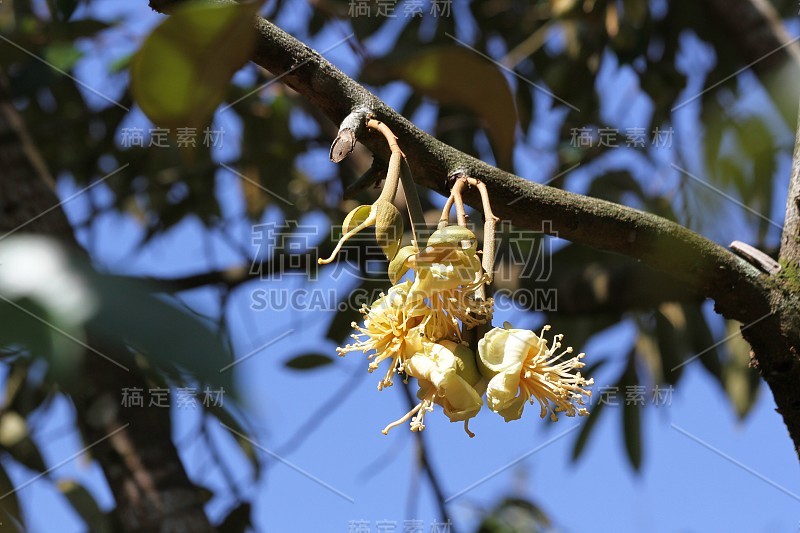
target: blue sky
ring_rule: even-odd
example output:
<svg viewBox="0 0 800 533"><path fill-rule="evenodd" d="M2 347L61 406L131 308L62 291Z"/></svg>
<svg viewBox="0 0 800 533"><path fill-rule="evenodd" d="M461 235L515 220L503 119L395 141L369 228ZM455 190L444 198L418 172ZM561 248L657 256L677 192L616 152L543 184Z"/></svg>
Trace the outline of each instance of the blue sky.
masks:
<svg viewBox="0 0 800 533"><path fill-rule="evenodd" d="M558 531L796 531L800 522L800 485L797 478L797 458L768 389L762 385L756 406L744 422L739 422L726 396L696 362L688 365L669 405L644 406L644 462L640 473L633 473L624 454L618 408L607 408L580 462L571 463L570 454L580 420L563 418L555 425L542 422L531 408L520 422L509 424L486 410L470 425L477 437L469 440L459 424L451 424L438 410L426 419L425 441L448 498L491 476L447 505L458 531L473 531L482 512L510 494L530 497L550 515ZM251 468L224 427L211 427L212 438L221 444L226 465L254 505L254 521L259 531L347 531L352 521L363 520L376 532L379 520L393 521L401 532L406 520L421 520L427 533L438 516L425 478L419 479L414 463L414 438L402 427L382 436L379 429L408 410L398 387L377 393L375 376L367 375L365 359L352 354L323 369L300 374L285 370L283 363L289 357L310 351L334 353L335 345L322 339L334 313L314 312L271 313L250 310L252 291L277 286L264 280L236 289L228 305L236 354L241 356L288 331L293 333L234 368L248 420L267 466L261 479L253 480ZM92 252L100 268L142 275L180 275L239 263L232 249L217 236L208 235L197 220L186 220L148 246L134 263L120 264L142 236L142 228L127 215L103 214L93 224ZM106 63L134 49L144 33L161 19L142 2L118 3L97 1L92 9L104 17L130 16L125 32L106 34L102 43L83 43L88 58L75 70L81 79L104 94L118 94L125 81L104 76ZM31 531L83 531L82 524L46 478L22 489L20 495ZM211 488L223 488L223 476L195 435L199 417L192 409L174 409L174 439L179 443L190 477ZM72 408L62 398L37 418L34 433L50 465L74 455L82 446L67 422L73 418ZM624 323L592 340L582 351L610 361L595 378L597 387L614 382L634 328ZM243 211L240 181L225 170L217 174L217 191L233 235L248 247L251 227L235 220ZM114 505L98 467L80 456L51 473L52 480L77 479L86 485L105 509ZM526 178L542 182L550 171L529 148L520 147L516 154L517 170ZM724 244L754 236L752 219L737 215L735 224L714 228L710 236ZM226 129L226 144L217 155L222 161L236 158L237 119L222 111L214 121ZM111 193L102 184L64 206L72 222L85 218L90 194L100 202ZM201 313L218 314L214 290L200 290L182 295L183 301ZM326 55L334 64L353 74L359 65L347 47L338 47ZM328 410L298 446L285 447L311 414L323 406ZM306 4L292 2L279 22L291 30L309 8ZM223 516L235 502L231 495L221 494L207 506L212 518ZM537 319L510 311L498 313L495 324L507 319L529 328L538 325ZM600 167L573 174L566 186L578 192ZM325 32L311 44L322 50L343 37L338 30ZM695 106L688 106L675 122L679 131L690 132ZM303 163L327 173L324 153ZM135 109L126 125L148 127L146 119ZM609 87L625 82L624 72L608 70ZM380 94L391 104L403 90L393 85ZM14 467L10 472L18 484L32 477L28 471ZM65 198L79 189L66 178L58 191ZM335 404L329 398L347 382L349 392ZM421 127L432 126L424 108L414 118ZM373 43L377 48L391 41L391 27ZM784 195L770 215L780 222ZM272 209L264 220L280 221L280 213ZM634 117L647 112L646 103L638 102ZM338 287L330 280L322 278L318 287ZM667 176L655 187L668 186L675 176ZM779 170L788 179L788 157ZM544 131L549 116L541 115L539 127ZM78 238L89 244L89 232L83 231ZM678 139L690 145L689 133ZM757 93L750 104L760 106ZM769 237L777 243L777 229Z"/></svg>

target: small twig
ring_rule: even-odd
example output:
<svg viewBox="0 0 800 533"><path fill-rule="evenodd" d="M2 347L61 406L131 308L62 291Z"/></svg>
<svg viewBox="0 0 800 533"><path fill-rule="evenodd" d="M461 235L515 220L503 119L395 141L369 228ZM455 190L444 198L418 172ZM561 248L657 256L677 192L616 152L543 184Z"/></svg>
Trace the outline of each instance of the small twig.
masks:
<svg viewBox="0 0 800 533"><path fill-rule="evenodd" d="M365 122L371 110L364 108L359 108L350 113L340 124L338 135L333 142L330 151L330 160L335 163L339 163L347 157L353 151L359 136L363 131Z"/></svg>
<svg viewBox="0 0 800 533"><path fill-rule="evenodd" d="M770 275L777 275L781 270L781 265L770 256L754 247L738 240L733 242L728 246L732 251L764 272Z"/></svg>

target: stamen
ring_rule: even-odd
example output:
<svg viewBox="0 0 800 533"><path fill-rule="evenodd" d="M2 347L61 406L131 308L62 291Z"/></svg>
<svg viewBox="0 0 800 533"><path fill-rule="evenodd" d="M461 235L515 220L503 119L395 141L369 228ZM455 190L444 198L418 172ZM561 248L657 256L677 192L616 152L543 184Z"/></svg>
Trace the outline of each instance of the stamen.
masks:
<svg viewBox="0 0 800 533"><path fill-rule="evenodd" d="M414 407L414 408L401 418L396 421L391 423L385 427L382 431L383 435L388 435L389 430L405 422L419 411L422 407L425 402L426 401L422 401Z"/></svg>

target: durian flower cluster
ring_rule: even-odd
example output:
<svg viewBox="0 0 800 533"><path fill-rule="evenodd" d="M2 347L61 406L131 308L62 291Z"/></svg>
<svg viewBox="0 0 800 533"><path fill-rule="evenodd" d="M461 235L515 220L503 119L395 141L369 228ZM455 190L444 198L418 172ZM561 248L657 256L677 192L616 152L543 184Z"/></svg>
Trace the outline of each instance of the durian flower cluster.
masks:
<svg viewBox="0 0 800 533"><path fill-rule="evenodd" d="M331 263L346 240L364 229L374 227L376 240L389 261L388 275L392 286L373 303L362 307L363 324L352 323L354 342L338 349L339 356L359 351L367 355L370 374L384 365L378 389L390 388L397 374L405 381L413 377L418 385L417 397L419 401L409 412L383 429L384 434L394 427L409 421L412 432L425 429L425 417L437 404L452 422L463 422L465 431L473 438L468 422L483 408L485 395L487 407L509 421L520 418L526 403L539 404L541 417L556 421L560 412L570 417L589 415L585 405L593 380L582 376L584 353L573 355L572 347L562 348L562 335L555 335L549 344L543 334L551 328L546 325L538 335L531 331L513 328L506 322L502 328L491 328L493 301L488 292L493 266L494 244L494 218L485 184L471 178L456 179L436 231L428 237L424 246L418 242L415 228L424 224L408 166L394 136L385 124L371 118L366 126L385 135L392 153L383 190L374 204L356 207L344 220L341 238L329 258L319 260L320 264ZM461 190L468 185L477 187L481 194L485 217L483 253L477 250L477 238L467 227ZM414 235L410 246L401 247L403 232L403 218L393 203L401 176ZM448 217L452 204L457 207L459 225L449 225Z"/></svg>
<svg viewBox="0 0 800 533"><path fill-rule="evenodd" d="M413 432L425 428L424 418L437 404L452 422L463 422L465 430L472 437L468 423L484 406L483 395L488 407L508 421L520 418L526 402L539 403L541 417L548 416L555 421L559 412L571 416L589 414L583 406L593 381L580 375L584 354L572 355L572 348L561 349L561 335L556 335L549 345L544 336L548 326L538 335L531 331L511 328L507 323L501 328L490 329L477 343L477 356L464 339L464 332L491 322L493 306L492 298L481 298L479 289L488 281L476 249L477 239L471 231L460 226L445 226L432 234L424 247L408 246L398 249L389 266L389 276L394 285L371 304L362 306L363 324L352 323L354 342L336 350L341 356L355 351L367 354L370 373L384 366L378 389L383 389L392 385L396 375L417 380L419 403L401 418L387 426L383 432L408 421Z"/></svg>

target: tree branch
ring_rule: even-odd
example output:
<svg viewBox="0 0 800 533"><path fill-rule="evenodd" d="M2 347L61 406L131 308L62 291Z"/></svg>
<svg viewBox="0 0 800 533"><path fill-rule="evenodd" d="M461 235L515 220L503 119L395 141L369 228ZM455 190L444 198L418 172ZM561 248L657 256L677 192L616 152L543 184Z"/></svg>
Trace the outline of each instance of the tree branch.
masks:
<svg viewBox="0 0 800 533"><path fill-rule="evenodd" d="M559 237L603 250L620 253L644 262L656 270L668 273L696 292L715 299L726 316L743 321L753 320L767 312L768 308L752 309L752 302L761 300L764 305L764 278L758 270L720 246L692 231L668 220L625 206L537 184L503 171L448 146L419 129L322 57L317 52L261 17L257 21L259 36L253 61L276 75L281 75L284 83L304 96L337 125L353 111L366 107L380 120L387 123L399 138L417 182L447 196L449 177L460 172L484 182L491 193L496 215L522 228L541 229L547 220ZM374 152L388 160L388 150L380 134L366 132L359 140ZM178 3L174 0L151 0L150 6L162 12ZM465 199L471 206L480 209L480 198L476 191L465 191ZM216 0L221 4L229 4L232 0Z"/></svg>
<svg viewBox="0 0 800 533"><path fill-rule="evenodd" d="M722 247L694 232L666 219L625 206L533 183L503 171L454 149L425 133L335 67L314 50L262 18L257 18L258 41L252 60L282 79L284 83L305 97L337 125L352 112L362 108L369 109L376 119L388 124L398 138L418 183L447 196L449 177L462 173L484 182L489 189L496 214L520 227L542 231L545 220L560 237L596 248L629 256L679 281L689 290L715 300L717 312L745 323L759 321L758 325L748 328L745 337L754 348L756 365L771 388L797 449L800 445L800 372L797 348L800 344L800 296L780 280L768 276ZM359 140L378 156L388 160L388 150L381 136L367 132ZM175 0L150 0L150 6L163 12L179 2ZM475 191L468 191L464 198L471 206L480 209L480 199ZM214 0L220 4L230 4L232 0Z"/></svg>

